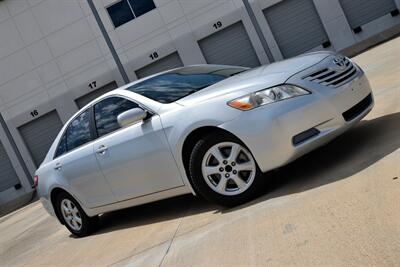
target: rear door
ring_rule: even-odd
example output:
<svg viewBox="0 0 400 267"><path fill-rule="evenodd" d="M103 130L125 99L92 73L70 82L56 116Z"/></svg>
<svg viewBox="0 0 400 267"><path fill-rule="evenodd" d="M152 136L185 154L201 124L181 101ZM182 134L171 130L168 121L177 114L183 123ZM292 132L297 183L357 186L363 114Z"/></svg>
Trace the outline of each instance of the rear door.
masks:
<svg viewBox="0 0 400 267"><path fill-rule="evenodd" d="M124 128L120 128L117 121L117 116L127 110L138 107L138 104L125 98L119 97L109 97L94 105L94 110L96 127L98 138L94 144L94 150L97 151L96 156L102 170L116 197L119 201L138 197L166 190L184 185L174 159L171 153L159 116L155 115L145 121L141 121Z"/></svg>
<svg viewBox="0 0 400 267"><path fill-rule="evenodd" d="M72 193L76 194L79 200L83 201L86 207L91 208L115 202L115 199L98 165L93 149L93 136L90 125L91 125L92 108L89 108L78 115L69 125L59 143L55 158L51 164L57 176L69 183Z"/></svg>

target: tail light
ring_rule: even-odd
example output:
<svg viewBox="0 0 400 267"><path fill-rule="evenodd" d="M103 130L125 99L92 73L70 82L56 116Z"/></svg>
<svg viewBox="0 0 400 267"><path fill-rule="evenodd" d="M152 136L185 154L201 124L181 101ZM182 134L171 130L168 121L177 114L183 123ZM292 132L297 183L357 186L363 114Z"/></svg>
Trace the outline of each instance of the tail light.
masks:
<svg viewBox="0 0 400 267"><path fill-rule="evenodd" d="M36 188L38 185L39 179L38 175L35 175L34 178L34 185L32 185Z"/></svg>

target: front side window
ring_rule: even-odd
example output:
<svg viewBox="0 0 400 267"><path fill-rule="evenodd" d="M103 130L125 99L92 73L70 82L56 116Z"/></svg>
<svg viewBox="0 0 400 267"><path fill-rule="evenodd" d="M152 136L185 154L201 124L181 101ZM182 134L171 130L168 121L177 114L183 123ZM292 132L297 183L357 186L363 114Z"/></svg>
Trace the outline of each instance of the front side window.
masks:
<svg viewBox="0 0 400 267"><path fill-rule="evenodd" d="M72 121L67 129L67 139L66 137L67 150L69 151L82 145L91 141L92 139L90 131L90 111L86 110L77 117Z"/></svg>
<svg viewBox="0 0 400 267"><path fill-rule="evenodd" d="M99 137L103 136L116 130L120 128L117 119L118 115L128 110L139 107L137 104L124 98L118 97L111 97L103 100L98 103L94 106L95 118L97 133Z"/></svg>
<svg viewBox="0 0 400 267"><path fill-rule="evenodd" d="M108 7L107 10L113 23L116 28L144 14L156 8L154 2L151 0L122 0Z"/></svg>

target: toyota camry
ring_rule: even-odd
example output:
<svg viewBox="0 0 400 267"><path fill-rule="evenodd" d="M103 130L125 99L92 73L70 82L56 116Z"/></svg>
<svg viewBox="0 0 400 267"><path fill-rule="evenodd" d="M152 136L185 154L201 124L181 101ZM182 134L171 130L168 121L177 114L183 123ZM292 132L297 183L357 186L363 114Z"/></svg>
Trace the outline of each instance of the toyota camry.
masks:
<svg viewBox="0 0 400 267"><path fill-rule="evenodd" d="M235 66L207 65L188 66L167 71L136 81L97 98L77 112L63 127L36 173L35 181L43 206L73 233L78 236L88 235L94 230L99 214L179 195L193 193L220 205L230 206L240 204L253 198L263 185L267 176L262 174L286 164L340 135L361 120L374 107L373 97L369 83L360 67L349 58L330 52L315 52L253 69Z"/></svg>

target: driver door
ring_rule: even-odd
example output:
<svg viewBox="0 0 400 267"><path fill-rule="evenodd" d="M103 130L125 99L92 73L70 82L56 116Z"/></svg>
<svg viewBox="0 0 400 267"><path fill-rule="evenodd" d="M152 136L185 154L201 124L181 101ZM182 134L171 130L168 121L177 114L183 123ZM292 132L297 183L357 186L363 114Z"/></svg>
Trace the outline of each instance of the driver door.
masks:
<svg viewBox="0 0 400 267"><path fill-rule="evenodd" d="M117 119L118 115L130 109L140 107L134 102L122 97L112 96L101 101L94 105L94 118L98 137L94 144L94 149L98 163L117 200L121 201L138 197L162 191L183 185L183 183L175 161L170 150L159 116L155 115L144 121L139 121L136 123L120 129Z"/></svg>

